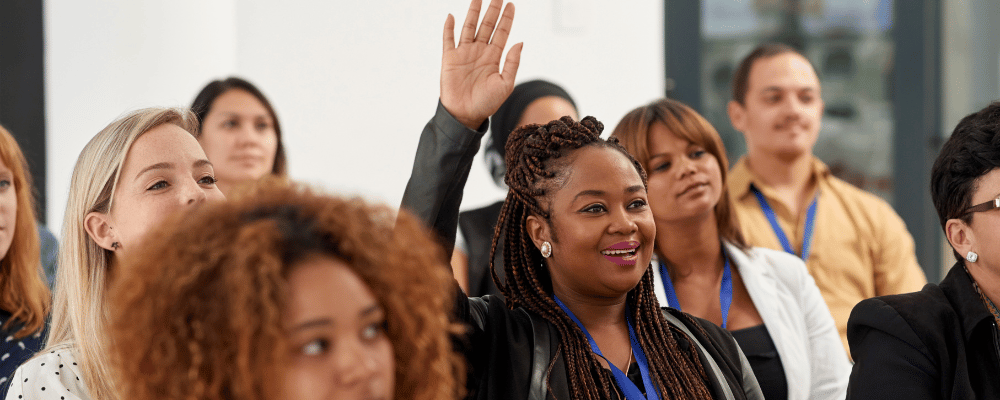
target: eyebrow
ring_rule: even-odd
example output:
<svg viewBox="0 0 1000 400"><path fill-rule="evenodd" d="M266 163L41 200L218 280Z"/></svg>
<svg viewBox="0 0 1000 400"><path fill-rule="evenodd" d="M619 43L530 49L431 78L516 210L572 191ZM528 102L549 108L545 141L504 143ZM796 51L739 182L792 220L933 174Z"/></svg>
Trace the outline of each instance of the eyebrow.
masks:
<svg viewBox="0 0 1000 400"><path fill-rule="evenodd" d="M763 92L780 91L778 92L785 90L784 88L777 86L770 86L763 89ZM811 86L807 86L805 87L792 88L791 90L794 91L815 91L815 88Z"/></svg>
<svg viewBox="0 0 1000 400"><path fill-rule="evenodd" d="M309 320L293 327L291 331L299 331L318 327L335 325L334 319L328 318L319 318L317 319ZM359 313L360 317L366 317L375 313L379 310L379 306L375 304L372 304Z"/></svg>
<svg viewBox="0 0 1000 400"><path fill-rule="evenodd" d="M581 197L587 196L596 197L601 197L607 194L605 191L597 190L584 190L579 193L574 197L574 201ZM639 192L645 189L642 185L634 185L626 188L623 192L630 194Z"/></svg>
<svg viewBox="0 0 1000 400"><path fill-rule="evenodd" d="M137 178L148 172L155 170L161 170L174 168L174 164L170 162L161 162L149 166L145 168L136 174L136 179ZM193 168L200 168L206 166L214 166L209 160L205 159L199 159L193 163Z"/></svg>

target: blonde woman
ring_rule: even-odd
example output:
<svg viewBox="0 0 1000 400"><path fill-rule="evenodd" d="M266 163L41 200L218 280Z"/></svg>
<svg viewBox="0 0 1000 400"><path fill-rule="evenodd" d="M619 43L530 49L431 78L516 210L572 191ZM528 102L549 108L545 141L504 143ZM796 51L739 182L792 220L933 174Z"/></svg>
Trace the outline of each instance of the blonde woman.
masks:
<svg viewBox="0 0 1000 400"><path fill-rule="evenodd" d="M49 398L56 394L64 399L118 399L107 354L105 298L109 276L113 274L124 256L142 250L137 247L144 234L174 211L193 207L208 201L224 200L224 196L216 186L213 168L192 133L197 131L196 119L188 110L152 108L132 112L113 122L95 136L83 149L73 172L69 200L64 217L63 234L50 334L43 352L17 369L7 399L34 398Z"/></svg>

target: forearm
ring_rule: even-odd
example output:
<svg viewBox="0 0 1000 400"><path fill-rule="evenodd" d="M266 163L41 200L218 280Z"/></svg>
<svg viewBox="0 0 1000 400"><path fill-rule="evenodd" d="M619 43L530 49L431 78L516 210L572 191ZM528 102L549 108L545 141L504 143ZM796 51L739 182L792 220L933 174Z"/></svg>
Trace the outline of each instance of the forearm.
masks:
<svg viewBox="0 0 1000 400"><path fill-rule="evenodd" d="M439 102L435 115L425 126L420 138L410 178L405 189L401 206L433 229L438 236L447 254L452 253L458 221L459 209L473 159L479 148L481 138L487 129L485 121L476 132L459 123Z"/></svg>

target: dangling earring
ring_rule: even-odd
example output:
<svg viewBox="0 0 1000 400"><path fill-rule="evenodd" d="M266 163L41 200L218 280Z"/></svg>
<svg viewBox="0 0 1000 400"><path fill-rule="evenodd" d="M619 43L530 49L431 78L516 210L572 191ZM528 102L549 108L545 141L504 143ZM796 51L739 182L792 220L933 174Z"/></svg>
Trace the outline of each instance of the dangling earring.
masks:
<svg viewBox="0 0 1000 400"><path fill-rule="evenodd" d="M541 245L540 250L541 254L544 258L548 258L551 256L552 252L552 248L550 243L546 241Z"/></svg>
<svg viewBox="0 0 1000 400"><path fill-rule="evenodd" d="M978 254L974 252L970 251L969 251L966 256L966 258L969 262L974 263L978 260Z"/></svg>

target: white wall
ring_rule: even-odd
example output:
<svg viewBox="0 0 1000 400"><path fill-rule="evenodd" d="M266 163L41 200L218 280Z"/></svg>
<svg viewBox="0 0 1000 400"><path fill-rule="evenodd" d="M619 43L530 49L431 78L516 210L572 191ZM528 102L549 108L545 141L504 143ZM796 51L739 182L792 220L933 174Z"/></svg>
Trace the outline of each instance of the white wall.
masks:
<svg viewBox="0 0 1000 400"><path fill-rule="evenodd" d="M47 0L46 5L46 86L49 135L49 221L61 221L73 163L86 141L111 120L127 110L149 105L187 105L205 82L234 73L247 78L262 88L275 106L282 122L292 177L338 191L363 195L371 199L398 205L407 180L420 130L432 113L437 102L442 27L448 12L463 20L468 0L439 0L432 3L391 0L346 1L178 0L157 5L123 0ZM592 0L519 0L510 44L525 41L518 81L544 77L561 84L574 96L583 115L593 115L606 123L608 133L626 111L663 94L663 2L658 0L611 2ZM475 166L465 196L465 207L481 206L502 197L480 160Z"/></svg>

